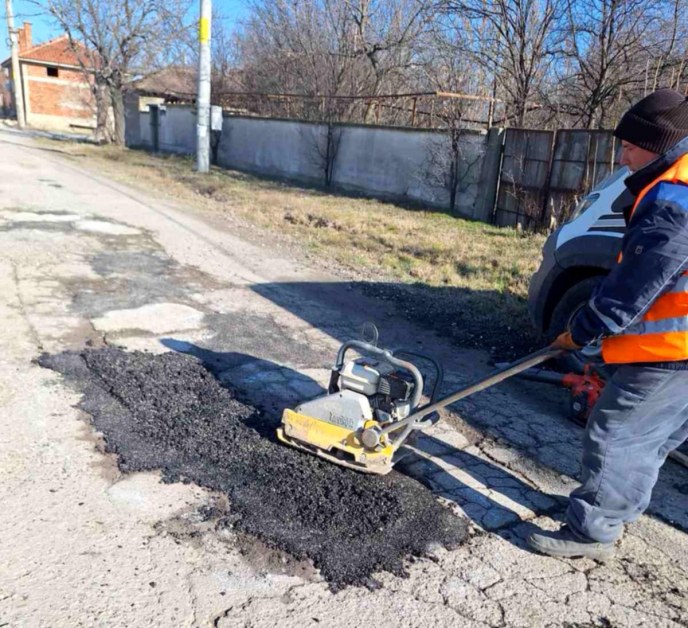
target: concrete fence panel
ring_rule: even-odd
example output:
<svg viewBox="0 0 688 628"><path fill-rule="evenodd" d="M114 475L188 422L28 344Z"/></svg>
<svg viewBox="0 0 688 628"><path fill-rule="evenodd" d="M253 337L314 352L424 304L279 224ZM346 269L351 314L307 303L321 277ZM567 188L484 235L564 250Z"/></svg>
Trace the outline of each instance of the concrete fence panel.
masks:
<svg viewBox="0 0 688 628"><path fill-rule="evenodd" d="M225 116L216 159L221 166L271 177L285 178L320 185L329 182L334 188L388 199L418 202L442 209L449 209L453 186L456 215L505 226L547 227L564 218L577 197L596 183L614 167L614 143L609 131L544 131L520 129L491 129L487 133L461 129L452 141L450 132L355 125L328 125L289 120ZM193 107L182 105L162 106L156 115L139 110L137 100L127 100L126 145L153 149L156 138L160 151L193 155L196 147L196 115Z"/></svg>
<svg viewBox="0 0 688 628"><path fill-rule="evenodd" d="M256 173L267 176L295 179L319 184L323 179L322 165L318 156L318 146L322 145L326 127L301 122L250 118L225 117L223 127L223 133L218 152L218 162L222 166Z"/></svg>
<svg viewBox="0 0 688 628"><path fill-rule="evenodd" d="M407 129L338 125L328 129L327 125L285 120L229 116L224 118L222 136L217 152L218 165L271 177L287 178L321 185L325 183L328 167L332 184L335 188L389 199L413 201L447 209L449 203L448 172L451 166L451 143L446 133ZM456 214L472 218L482 218L487 212L482 192L485 174L482 161L486 151L488 135L478 132L466 131L461 134L458 152L459 163L456 199ZM159 151L193 155L196 143L196 118L192 106L167 105L157 113L157 136ZM154 149L156 116L139 110L133 100L127 111L128 126L127 145Z"/></svg>
<svg viewBox="0 0 688 628"><path fill-rule="evenodd" d="M164 152L183 154L193 154L196 150L196 118L195 111L189 107L175 107L169 106L164 109L161 108L159 115L159 149Z"/></svg>
<svg viewBox="0 0 688 628"><path fill-rule="evenodd" d="M486 191L481 184L484 170L483 164L488 157L490 147L488 133L471 131L464 131L459 140L458 154L459 164L456 208L458 213L473 219L483 220L483 196Z"/></svg>
<svg viewBox="0 0 688 628"><path fill-rule="evenodd" d="M343 189L363 193L398 199L421 200L436 205L446 204L446 191L429 181L426 175L428 142L436 138L437 134L390 129L347 126L337 129L342 134L336 157L334 171L334 183Z"/></svg>

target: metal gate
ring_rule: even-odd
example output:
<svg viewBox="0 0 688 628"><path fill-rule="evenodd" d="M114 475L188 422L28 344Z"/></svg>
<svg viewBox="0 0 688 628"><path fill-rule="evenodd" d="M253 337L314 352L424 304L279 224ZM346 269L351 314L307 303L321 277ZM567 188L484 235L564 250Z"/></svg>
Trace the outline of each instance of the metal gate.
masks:
<svg viewBox="0 0 688 628"><path fill-rule="evenodd" d="M551 160L554 132L508 128L505 133L502 162L494 216L494 223L500 226L514 226L518 224L527 229L538 227L542 221L543 209L546 205L546 192Z"/></svg>
<svg viewBox="0 0 688 628"><path fill-rule="evenodd" d="M149 105L150 118L149 119L151 130L152 147L154 152L158 152L160 148L160 132L159 134L160 126L160 107L157 105Z"/></svg>
<svg viewBox="0 0 688 628"><path fill-rule="evenodd" d="M548 228L564 221L569 217L578 200L612 171L617 164L615 159L617 144L610 130L559 130L555 132L523 129L506 129L504 138L502 160L493 218L493 222L500 226L520 226L526 229Z"/></svg>
<svg viewBox="0 0 688 628"><path fill-rule="evenodd" d="M612 171L616 165L615 157L617 142L610 130L558 130L556 135L547 193L547 204L546 211L543 215L545 226L559 224L568 219L578 200Z"/></svg>

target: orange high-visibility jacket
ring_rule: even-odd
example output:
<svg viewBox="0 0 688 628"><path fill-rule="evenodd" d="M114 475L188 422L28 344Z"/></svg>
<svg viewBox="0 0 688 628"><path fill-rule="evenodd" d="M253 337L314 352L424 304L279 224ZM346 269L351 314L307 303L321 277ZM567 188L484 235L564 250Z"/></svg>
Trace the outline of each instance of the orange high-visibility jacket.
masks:
<svg viewBox="0 0 688 628"><path fill-rule="evenodd" d="M605 363L671 362L688 360L688 270L667 279L665 285L659 287L656 298L652 302L648 309L617 334L604 338L602 345L602 353ZM661 187L657 187L663 182L672 184L688 184L688 154L684 154L664 172L641 190L632 209L631 217L645 199L657 205L676 203L676 197L665 198L661 196ZM683 211L688 211L688 186L684 191L682 185L676 193L685 195L682 199ZM662 216L657 220L664 220L670 228L686 229L684 225L673 224ZM677 247L669 252L680 258L683 254L681 247ZM636 250L625 253L636 253L642 257L642 246L636 246ZM658 262L648 257L646 261L650 265ZM688 232L681 238L688 242ZM648 193L656 197L650 200ZM681 268L686 268L685 260ZM620 264L622 260L621 254L619 260Z"/></svg>

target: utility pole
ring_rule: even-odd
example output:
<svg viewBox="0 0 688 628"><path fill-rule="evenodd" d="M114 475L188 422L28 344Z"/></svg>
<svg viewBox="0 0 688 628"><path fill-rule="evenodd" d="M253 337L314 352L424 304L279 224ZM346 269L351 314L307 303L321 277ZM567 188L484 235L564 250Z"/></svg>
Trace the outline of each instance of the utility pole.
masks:
<svg viewBox="0 0 688 628"><path fill-rule="evenodd" d="M208 173L210 164L210 138L209 134L210 112L211 66L211 24L212 4L211 0L201 0L200 5L199 34L199 61L197 107L197 171L201 173Z"/></svg>
<svg viewBox="0 0 688 628"><path fill-rule="evenodd" d="M7 23L10 41L11 51L12 80L14 105L16 110L17 122L19 128L25 128L25 116L22 79L20 72L18 41L18 32L14 26L14 18L11 0L6 0L6 9Z"/></svg>

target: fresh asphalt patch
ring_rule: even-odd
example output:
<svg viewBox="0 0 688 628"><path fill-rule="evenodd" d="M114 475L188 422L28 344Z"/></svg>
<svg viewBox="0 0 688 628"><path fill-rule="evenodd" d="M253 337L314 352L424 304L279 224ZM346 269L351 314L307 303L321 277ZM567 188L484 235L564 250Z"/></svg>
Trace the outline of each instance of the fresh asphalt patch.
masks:
<svg viewBox="0 0 688 628"><path fill-rule="evenodd" d="M123 473L161 469L164 480L192 482L228 495L230 510L218 523L254 537L266 545L287 552L299 560L310 559L334 590L347 585L374 585L373 574L384 570L403 576L405 559L425 554L431 546L457 547L467 536L467 523L439 504L430 492L416 481L395 472L383 477L366 475L337 466L263 437L250 425L266 422L260 411L239 401L234 391L223 385L194 357L172 353L157 355L106 348L41 356L38 363L61 373L84 394L79 407L91 416L95 428L104 435L107 451L117 454L118 464Z"/></svg>

